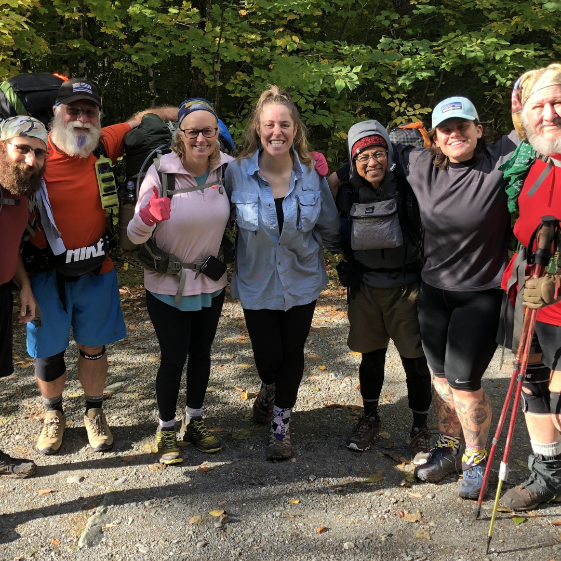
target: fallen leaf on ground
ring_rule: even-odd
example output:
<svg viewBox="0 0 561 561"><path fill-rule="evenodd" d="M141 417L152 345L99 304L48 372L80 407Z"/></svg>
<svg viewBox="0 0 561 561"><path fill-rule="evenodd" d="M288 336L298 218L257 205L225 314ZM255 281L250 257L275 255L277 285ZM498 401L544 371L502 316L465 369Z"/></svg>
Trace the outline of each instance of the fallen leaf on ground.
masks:
<svg viewBox="0 0 561 561"><path fill-rule="evenodd" d="M403 516L399 516L401 517L403 521L413 523L421 522L422 518L421 512L417 510L417 511L413 512L403 511Z"/></svg>
<svg viewBox="0 0 561 561"><path fill-rule="evenodd" d="M416 538L420 539L424 539L431 540L431 538L429 532L425 530L418 530L413 533L415 534Z"/></svg>
<svg viewBox="0 0 561 561"><path fill-rule="evenodd" d="M383 478L383 472L378 471L377 473L371 474L367 479L366 477L366 482L372 483L381 481Z"/></svg>
<svg viewBox="0 0 561 561"><path fill-rule="evenodd" d="M528 469L528 465L527 462L518 459L514 459L514 462L520 466L526 469Z"/></svg>
<svg viewBox="0 0 561 561"><path fill-rule="evenodd" d="M383 431L379 433L379 436L386 440L391 438L391 434L386 431Z"/></svg>
<svg viewBox="0 0 561 561"><path fill-rule="evenodd" d="M157 471L165 469L167 466L164 464L159 463L157 464L152 464L147 467L152 471Z"/></svg>
<svg viewBox="0 0 561 561"><path fill-rule="evenodd" d="M251 435L251 431L247 429L243 429L237 431L233 433L232 438L236 440L241 440L248 439Z"/></svg>
<svg viewBox="0 0 561 561"><path fill-rule="evenodd" d="M326 370L327 367L325 365L321 365L317 367L319 368L318 369L323 371Z"/></svg>
<svg viewBox="0 0 561 561"><path fill-rule="evenodd" d="M515 516L511 518L513 522L518 525L523 524L528 519L525 517L519 516Z"/></svg>
<svg viewBox="0 0 561 561"><path fill-rule="evenodd" d="M252 368L252 366L251 364L243 363L242 364L238 364L237 367L243 369Z"/></svg>
<svg viewBox="0 0 561 561"><path fill-rule="evenodd" d="M234 389L239 392L243 392L246 391L242 388L238 386L235 386Z"/></svg>
<svg viewBox="0 0 561 561"><path fill-rule="evenodd" d="M57 546L59 546L61 542L60 541L60 540L53 538L51 540L52 545Z"/></svg>
<svg viewBox="0 0 561 561"><path fill-rule="evenodd" d="M316 533L319 534L323 533L329 529L325 526L321 526L316 529Z"/></svg>
<svg viewBox="0 0 561 561"><path fill-rule="evenodd" d="M211 466L209 466L204 463L197 468L197 471L202 472L208 472L213 470L214 468Z"/></svg>
<svg viewBox="0 0 561 561"><path fill-rule="evenodd" d="M152 357L148 359L149 364L150 363L153 363L159 361L159 357Z"/></svg>
<svg viewBox="0 0 561 561"><path fill-rule="evenodd" d="M221 509L217 509L209 512L209 516L210 515L214 517L219 517L225 513L225 511Z"/></svg>
<svg viewBox="0 0 561 561"><path fill-rule="evenodd" d="M128 327L127 325L128 330L133 331L138 331L138 327L137 327L133 325L129 325Z"/></svg>
<svg viewBox="0 0 561 561"><path fill-rule="evenodd" d="M550 523L554 526L561 526L561 519L559 520L557 520Z"/></svg>
<svg viewBox="0 0 561 561"><path fill-rule="evenodd" d="M298 499L289 499L288 502L290 504L299 504L300 502L300 500Z"/></svg>
<svg viewBox="0 0 561 561"><path fill-rule="evenodd" d="M396 454L383 452L382 451L381 455L389 458L393 460L398 463L400 463L400 458Z"/></svg>
<svg viewBox="0 0 561 561"><path fill-rule="evenodd" d="M199 524L202 520L202 516L198 515L194 516L189 519L189 523L190 525L194 525Z"/></svg>
<svg viewBox="0 0 561 561"><path fill-rule="evenodd" d="M240 397L243 399L241 400L247 401L249 398L249 392L245 391L240 394Z"/></svg>
<svg viewBox="0 0 561 561"><path fill-rule="evenodd" d="M37 494L42 495L46 495L50 494L54 492L54 489L41 489L37 491Z"/></svg>
<svg viewBox="0 0 561 561"><path fill-rule="evenodd" d="M499 512L503 512L508 513L512 512L511 510L505 507L498 507L497 510Z"/></svg>
<svg viewBox="0 0 561 561"><path fill-rule="evenodd" d="M354 356L360 356L363 354L359 352L357 352L352 351L348 353L349 355Z"/></svg>
<svg viewBox="0 0 561 561"><path fill-rule="evenodd" d="M126 456L121 456L121 461L125 462L129 462L133 461L134 457L133 455L124 455Z"/></svg>
<svg viewBox="0 0 561 561"><path fill-rule="evenodd" d="M415 493L411 492L408 492L409 495L416 498L422 498L422 495Z"/></svg>
<svg viewBox="0 0 561 561"><path fill-rule="evenodd" d="M226 503L226 501L223 501L217 504L220 506L224 506Z"/></svg>

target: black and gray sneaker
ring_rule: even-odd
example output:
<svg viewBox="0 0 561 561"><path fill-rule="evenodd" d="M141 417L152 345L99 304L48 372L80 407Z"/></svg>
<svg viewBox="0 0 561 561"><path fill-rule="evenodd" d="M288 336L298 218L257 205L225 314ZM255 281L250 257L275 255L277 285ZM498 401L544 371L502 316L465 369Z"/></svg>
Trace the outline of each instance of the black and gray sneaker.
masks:
<svg viewBox="0 0 561 561"><path fill-rule="evenodd" d="M419 480L434 483L438 482L448 475L455 473L460 473L461 469L461 455L458 450L455 455L451 452L455 449L447 447L438 447L431 449L426 463L420 465L415 468L414 474Z"/></svg>
<svg viewBox="0 0 561 561"><path fill-rule="evenodd" d="M1 451L0 452L0 476L4 476L12 478L25 478L30 477L35 473L36 465L32 460L12 458L7 454Z"/></svg>
<svg viewBox="0 0 561 561"><path fill-rule="evenodd" d="M359 451L361 452L369 449L375 437L380 433L381 423L377 411L374 411L367 416L362 417L354 428L350 438L347 443L347 448L354 451Z"/></svg>

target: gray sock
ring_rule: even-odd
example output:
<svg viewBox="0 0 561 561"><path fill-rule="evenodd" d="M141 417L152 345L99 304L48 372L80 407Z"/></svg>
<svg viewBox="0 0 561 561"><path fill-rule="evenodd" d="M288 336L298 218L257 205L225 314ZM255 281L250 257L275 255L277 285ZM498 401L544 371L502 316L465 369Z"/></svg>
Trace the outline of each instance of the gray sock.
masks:
<svg viewBox="0 0 561 561"><path fill-rule="evenodd" d="M46 412L47 411L57 410L63 413L63 398L62 394L52 398L42 398Z"/></svg>

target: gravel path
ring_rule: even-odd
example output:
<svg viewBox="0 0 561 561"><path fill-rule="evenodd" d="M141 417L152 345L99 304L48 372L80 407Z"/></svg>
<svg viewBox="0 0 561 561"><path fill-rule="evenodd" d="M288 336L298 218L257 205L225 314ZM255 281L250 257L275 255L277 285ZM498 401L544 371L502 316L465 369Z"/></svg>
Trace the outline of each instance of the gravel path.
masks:
<svg viewBox="0 0 561 561"><path fill-rule="evenodd" d="M484 554L491 502L485 504L481 521L473 521L473 503L457 499L457 477L436 485L412 482L406 445L411 419L407 404L403 371L395 348L390 347L381 407L383 431L372 450L360 455L345 449L345 440L360 412L357 373L359 358L345 346L348 329L344 296L340 289L327 290L320 298L306 350L306 370L291 426L295 455L291 462L272 464L265 461L267 427L254 426L250 420L252 398L259 385L241 308L237 302L227 298L213 350L213 369L205 407L207 423L225 443L221 453L205 456L192 447L183 448L184 464L161 469L153 450L157 417L153 383L159 360L156 339L146 311L142 289L121 289L129 337L109 350L110 369L105 409L116 440L115 451L101 455L90 451L83 423L83 400L76 376L77 347L72 344L66 358L70 373L65 394L65 407L69 423L60 454L44 458L33 447L42 426L42 408L33 376L33 365L26 355L23 328L16 328L16 375L0 381L0 445L9 454L33 457L39 466L35 477L28 480L0 479L0 560L92 559L287 560L488 560ZM542 561L561 560L559 528L551 523L561 519L561 506L547 506L516 525L511 513L501 511L495 527L492 559ZM513 363L510 352L500 373L498 352L483 381L498 417ZM531 448L523 422L519 422L510 464L512 482L518 482L528 474L524 463ZM185 406L182 394L177 413Z"/></svg>

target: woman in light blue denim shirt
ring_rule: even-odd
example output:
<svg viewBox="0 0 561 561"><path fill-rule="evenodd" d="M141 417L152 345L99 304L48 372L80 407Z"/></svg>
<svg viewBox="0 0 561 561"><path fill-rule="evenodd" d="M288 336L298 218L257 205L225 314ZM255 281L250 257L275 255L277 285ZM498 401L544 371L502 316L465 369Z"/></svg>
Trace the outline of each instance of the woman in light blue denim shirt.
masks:
<svg viewBox="0 0 561 561"><path fill-rule="evenodd" d="M235 269L230 292L241 301L262 385L253 407L253 420L261 424L272 422L267 451L267 460L289 459L292 455L289 429L290 413L295 403L304 368L304 347L310 328L317 299L328 281L323 261L323 245L332 252L339 252L339 216L326 180L315 172L313 159L307 148L305 129L296 107L288 94L273 86L261 95L245 135L243 149L237 161L229 164L226 173L226 182L236 214L239 229Z"/></svg>

